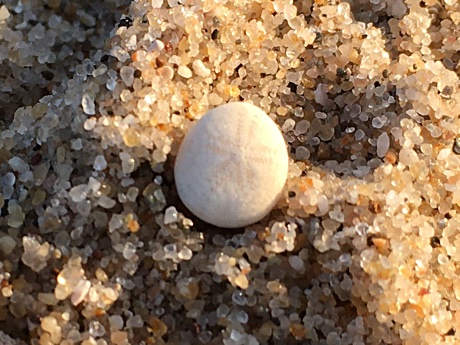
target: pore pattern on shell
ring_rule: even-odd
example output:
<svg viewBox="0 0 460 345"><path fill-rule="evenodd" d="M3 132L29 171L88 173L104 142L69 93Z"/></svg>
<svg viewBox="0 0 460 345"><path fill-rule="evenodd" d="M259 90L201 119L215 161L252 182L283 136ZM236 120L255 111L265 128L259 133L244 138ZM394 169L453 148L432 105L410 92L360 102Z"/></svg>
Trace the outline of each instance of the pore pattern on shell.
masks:
<svg viewBox="0 0 460 345"><path fill-rule="evenodd" d="M277 201L286 180L288 160L286 147L282 135L274 123L263 111L251 104L238 102L221 106L210 111L190 130L183 142L177 157L175 169L176 183L179 195L184 203L195 215L212 224L223 227L237 227L247 225L259 220L269 212Z"/></svg>

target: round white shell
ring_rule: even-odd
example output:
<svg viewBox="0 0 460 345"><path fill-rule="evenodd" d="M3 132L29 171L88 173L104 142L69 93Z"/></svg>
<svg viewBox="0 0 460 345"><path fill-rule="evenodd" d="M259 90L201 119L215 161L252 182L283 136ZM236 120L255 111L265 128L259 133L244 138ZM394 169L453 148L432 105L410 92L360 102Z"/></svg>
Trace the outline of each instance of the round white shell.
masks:
<svg viewBox="0 0 460 345"><path fill-rule="evenodd" d="M174 169L176 185L179 196L187 208L198 217L207 222L220 227L234 228L252 224L267 215L276 203L286 182L288 170L288 155L284 138L276 125L265 112L250 103L236 102L219 106L206 113L187 134L179 150Z"/></svg>

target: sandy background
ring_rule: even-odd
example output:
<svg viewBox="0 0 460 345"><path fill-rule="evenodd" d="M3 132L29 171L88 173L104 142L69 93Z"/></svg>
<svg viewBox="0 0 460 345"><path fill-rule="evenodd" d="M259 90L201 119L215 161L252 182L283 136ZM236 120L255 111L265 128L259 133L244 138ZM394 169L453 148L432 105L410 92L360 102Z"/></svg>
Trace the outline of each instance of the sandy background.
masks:
<svg viewBox="0 0 460 345"><path fill-rule="evenodd" d="M115 1L0 1L0 344L134 344L370 344L457 344L460 319L459 241L460 161L458 77L460 6L456 0L288 1L163 0ZM280 127L290 148L290 171L284 194L275 209L258 224L233 231L214 228L189 214L177 198L172 171L176 154L185 134L205 112L219 104L241 100L260 106Z"/></svg>

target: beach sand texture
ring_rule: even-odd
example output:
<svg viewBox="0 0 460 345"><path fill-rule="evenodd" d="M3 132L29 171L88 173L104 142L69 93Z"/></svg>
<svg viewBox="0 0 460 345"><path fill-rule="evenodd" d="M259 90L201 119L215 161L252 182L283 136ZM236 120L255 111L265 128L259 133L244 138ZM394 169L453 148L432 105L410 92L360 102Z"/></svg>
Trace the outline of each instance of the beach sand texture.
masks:
<svg viewBox="0 0 460 345"><path fill-rule="evenodd" d="M136 1L2 0L0 10L0 344L66 345L217 344L428 345L460 343L460 234L460 124L459 63L460 3L455 0L301 0L140 0ZM238 100L259 106L281 129L289 151L289 173L282 195L272 211L257 224L233 230L214 227L193 216L178 199L173 172L175 159L185 135L209 109ZM246 150L258 150L249 143Z"/></svg>

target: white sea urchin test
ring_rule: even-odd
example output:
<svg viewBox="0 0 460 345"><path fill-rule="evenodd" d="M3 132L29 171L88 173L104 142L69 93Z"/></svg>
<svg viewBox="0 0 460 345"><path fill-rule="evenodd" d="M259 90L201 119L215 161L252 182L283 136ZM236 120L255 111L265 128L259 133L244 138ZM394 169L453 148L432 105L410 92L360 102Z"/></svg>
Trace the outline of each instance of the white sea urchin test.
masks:
<svg viewBox="0 0 460 345"><path fill-rule="evenodd" d="M229 228L241 227L256 222L268 214L278 200L286 181L288 169L288 155L284 138L275 123L259 108L249 103L235 102L216 107L204 115L187 134L178 152L174 170L177 190L180 198L190 211L203 220L220 227Z"/></svg>

